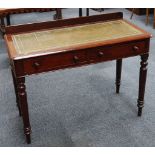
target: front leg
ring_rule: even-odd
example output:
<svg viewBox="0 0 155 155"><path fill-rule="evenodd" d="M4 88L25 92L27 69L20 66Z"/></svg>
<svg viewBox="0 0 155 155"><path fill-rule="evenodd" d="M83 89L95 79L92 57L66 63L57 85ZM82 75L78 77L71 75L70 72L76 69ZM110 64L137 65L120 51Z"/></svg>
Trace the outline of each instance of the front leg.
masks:
<svg viewBox="0 0 155 155"><path fill-rule="evenodd" d="M138 116L141 116L142 114L142 109L144 106L144 100L145 88L146 82L147 72L147 68L148 62L147 62L149 54L148 53L146 54L141 55L141 61L140 65L141 64L140 68L139 81L139 93L137 103L138 101L137 107L138 105Z"/></svg>
<svg viewBox="0 0 155 155"><path fill-rule="evenodd" d="M22 116L23 120L24 128L24 132L26 136L26 140L29 145L31 142L31 136L30 138L31 130L29 119L28 105L27 102L26 85L25 87L25 77L21 77L16 79L17 83L17 89L20 102Z"/></svg>

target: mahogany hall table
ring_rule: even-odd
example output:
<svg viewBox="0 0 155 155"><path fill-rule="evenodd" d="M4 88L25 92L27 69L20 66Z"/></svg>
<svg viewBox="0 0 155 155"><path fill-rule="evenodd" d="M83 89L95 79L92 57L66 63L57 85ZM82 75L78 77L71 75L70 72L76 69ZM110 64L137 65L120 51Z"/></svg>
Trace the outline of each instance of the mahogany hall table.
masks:
<svg viewBox="0 0 155 155"><path fill-rule="evenodd" d="M8 48L8 52L14 84L19 112L22 117L24 126L24 132L26 136L27 143L31 143L31 136L30 138L31 131L28 108L25 81L25 76L50 71L54 71L60 69L70 68L112 60L116 60L116 93L119 93L119 90L121 78L122 58L125 58L135 56L140 56L141 58L139 80L138 111L138 116L141 116L144 103L144 96L147 71L147 62L149 54L149 44L151 35L134 25L123 19L123 13L110 13L112 14L107 14L76 18L54 21L21 25L6 27L6 31L5 40Z"/></svg>

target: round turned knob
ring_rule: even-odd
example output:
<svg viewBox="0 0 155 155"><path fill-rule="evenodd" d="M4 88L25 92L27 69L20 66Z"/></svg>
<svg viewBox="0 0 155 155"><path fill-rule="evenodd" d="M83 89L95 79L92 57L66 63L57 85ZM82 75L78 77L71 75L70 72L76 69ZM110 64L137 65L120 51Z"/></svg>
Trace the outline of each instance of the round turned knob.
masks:
<svg viewBox="0 0 155 155"><path fill-rule="evenodd" d="M78 56L74 56L73 59L75 63L79 62L79 57Z"/></svg>
<svg viewBox="0 0 155 155"><path fill-rule="evenodd" d="M38 62L33 62L35 63L33 65L35 69L37 69L41 66L40 65Z"/></svg>
<svg viewBox="0 0 155 155"><path fill-rule="evenodd" d="M100 57L104 56L104 53L100 51L99 53L98 51L98 56Z"/></svg>
<svg viewBox="0 0 155 155"><path fill-rule="evenodd" d="M140 50L139 49L139 47L137 46L133 46L133 50L136 51Z"/></svg>

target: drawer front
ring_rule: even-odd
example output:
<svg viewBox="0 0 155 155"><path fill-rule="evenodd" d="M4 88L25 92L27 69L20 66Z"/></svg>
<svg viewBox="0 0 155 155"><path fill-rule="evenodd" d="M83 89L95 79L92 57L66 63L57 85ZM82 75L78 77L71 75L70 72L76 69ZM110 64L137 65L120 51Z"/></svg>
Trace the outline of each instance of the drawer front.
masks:
<svg viewBox="0 0 155 155"><path fill-rule="evenodd" d="M72 52L64 53L54 54L46 56L42 56L35 58L31 58L24 61L24 70L25 74L29 75L30 74L38 73L47 71L59 69L68 67L73 66L80 65L86 62L86 52L84 51L75 51L77 52Z"/></svg>
<svg viewBox="0 0 155 155"><path fill-rule="evenodd" d="M87 52L88 58L90 62L105 61L116 59L128 57L133 56L139 55L143 53L147 52L146 46L146 42L144 41L140 41L142 42L138 42L126 44L118 45L114 45L110 47L101 47L97 49L93 49Z"/></svg>

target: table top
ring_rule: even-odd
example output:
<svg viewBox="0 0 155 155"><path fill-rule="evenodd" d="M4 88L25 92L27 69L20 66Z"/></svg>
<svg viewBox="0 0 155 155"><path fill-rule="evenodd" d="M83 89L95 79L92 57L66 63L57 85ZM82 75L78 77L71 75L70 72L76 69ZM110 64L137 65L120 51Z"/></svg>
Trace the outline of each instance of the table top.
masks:
<svg viewBox="0 0 155 155"><path fill-rule="evenodd" d="M131 40L142 37L140 38L150 37L150 34L142 30L122 19L113 19L111 20L101 21L101 20L93 22L82 22L81 24L66 26L51 28L49 27L37 30L36 31L33 27L34 30L19 32L14 33L6 35L7 41L11 43L11 47L13 47L13 49L14 56L12 57L30 56L39 53L43 54L47 52L55 53L56 52L60 52L69 49L78 49L78 47L88 47L95 46L98 44L102 44L114 42L118 42L127 40ZM76 18L75 17L74 21L75 23L80 19ZM85 18L90 18L94 19L96 18L90 17L82 17ZM57 23L64 21L62 20L56 22L59 22ZM102 15L98 15L96 16L101 16L102 18ZM9 55L13 55L11 52ZM9 50L9 52L13 51L12 50ZM55 22L57 21L53 21L53 23ZM73 20L72 18L70 21Z"/></svg>
<svg viewBox="0 0 155 155"><path fill-rule="evenodd" d="M83 45L88 43L90 44L94 42L98 42L108 40L116 39L121 38L138 35L142 34L142 32L133 27L124 21L122 20L115 20L117 21L112 21L96 23L92 24L87 24L80 26L70 27L51 30L35 31L37 32L19 34L15 35L12 36L13 42L13 43L18 54L24 54L22 55L32 54L30 53L41 51L53 49L62 48L73 46Z"/></svg>

